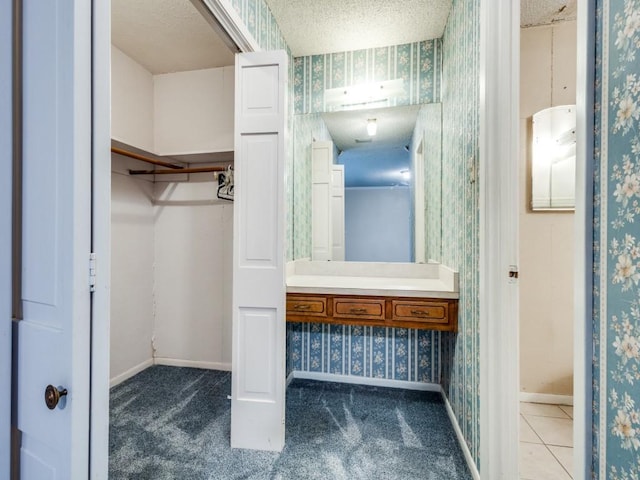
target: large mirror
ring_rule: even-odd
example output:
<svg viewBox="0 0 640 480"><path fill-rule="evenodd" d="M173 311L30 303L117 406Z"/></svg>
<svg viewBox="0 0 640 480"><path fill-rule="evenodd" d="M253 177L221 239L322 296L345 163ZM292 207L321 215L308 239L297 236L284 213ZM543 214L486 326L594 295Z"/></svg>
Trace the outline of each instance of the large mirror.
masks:
<svg viewBox="0 0 640 480"><path fill-rule="evenodd" d="M441 240L441 105L438 103L294 116L293 208L291 229L293 236L293 259L305 258L329 260L392 262L422 262L440 259ZM318 168L314 166L314 155L328 145L330 149L328 163L342 167L335 168L334 177L343 169L344 209L342 216L330 204L336 197L327 204L333 211L333 215L322 212L322 197L325 191L336 193L336 184L324 189L317 183ZM327 255L318 256L313 242L331 242L331 235L327 236L327 228L333 231L334 243L340 244L339 235L344 235L343 259L339 248L329 248ZM313 221L320 215L322 221Z"/></svg>

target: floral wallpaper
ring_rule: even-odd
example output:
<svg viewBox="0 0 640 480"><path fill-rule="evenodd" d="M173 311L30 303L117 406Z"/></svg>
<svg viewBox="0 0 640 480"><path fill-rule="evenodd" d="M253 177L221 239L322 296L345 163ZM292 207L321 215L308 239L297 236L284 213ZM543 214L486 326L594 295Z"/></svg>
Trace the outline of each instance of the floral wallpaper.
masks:
<svg viewBox="0 0 640 480"><path fill-rule="evenodd" d="M391 106L437 102L440 98L441 54L441 41L437 39L420 42L386 47L294 58L294 110L296 114L315 113L328 111L324 98L325 89L370 83L403 78L404 92L390 101Z"/></svg>
<svg viewBox="0 0 640 480"><path fill-rule="evenodd" d="M442 109L440 102L422 106L419 112L413 134L411 151L413 156L419 146L418 142L422 139L423 143L424 174L425 210L425 258L435 260L441 258L442 203Z"/></svg>
<svg viewBox="0 0 640 480"><path fill-rule="evenodd" d="M593 479L628 480L640 478L640 228L636 218L640 213L640 62L638 58L640 47L640 0L602 1L597 1L596 52L594 238L594 363L593 367L594 389L594 452Z"/></svg>
<svg viewBox="0 0 640 480"><path fill-rule="evenodd" d="M293 236L290 240L294 259L311 258L311 170L312 142L317 141L330 141L331 137L324 122L319 114L310 114L308 115L294 115L293 126L294 147L293 170L293 202L292 220Z"/></svg>
<svg viewBox="0 0 640 480"><path fill-rule="evenodd" d="M283 49L289 52L289 48L276 21L271 12L268 6L264 0L229 0L235 10L238 14L249 31L263 50L276 50Z"/></svg>
<svg viewBox="0 0 640 480"><path fill-rule="evenodd" d="M433 383L440 383L440 332L424 330L394 328L335 325L315 323L291 324L288 334L289 349L288 356L291 360L291 370L383 379Z"/></svg>
<svg viewBox="0 0 640 480"><path fill-rule="evenodd" d="M459 331L457 335L448 333L442 335L442 384L472 455L479 468L479 410L479 288L478 284L479 258L479 188L473 174L477 169L479 154L479 0L454 0L443 39L442 116L442 198L448 200L442 203L442 255L437 260L459 271L460 286Z"/></svg>

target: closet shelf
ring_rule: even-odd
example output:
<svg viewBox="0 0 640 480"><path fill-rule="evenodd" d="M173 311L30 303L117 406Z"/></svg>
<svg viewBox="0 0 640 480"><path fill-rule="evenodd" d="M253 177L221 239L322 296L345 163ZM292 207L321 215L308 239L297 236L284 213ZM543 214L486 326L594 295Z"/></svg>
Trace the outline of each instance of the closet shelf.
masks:
<svg viewBox="0 0 640 480"><path fill-rule="evenodd" d="M212 166L210 167L205 167L183 168L176 170L129 170L130 175L147 175L170 174L174 174L172 175L181 174L195 173L218 172L223 172L227 170L227 168L222 166Z"/></svg>
<svg viewBox="0 0 640 480"><path fill-rule="evenodd" d="M120 148L112 146L111 148L111 152L138 160L155 165L173 169L176 170L181 170L185 168L183 166L160 160L155 159L133 152Z"/></svg>
<svg viewBox="0 0 640 480"><path fill-rule="evenodd" d="M156 159L118 147L112 146L111 148L111 152L158 166L167 168L167 170L129 170L129 175L151 175L174 174L204 173L211 172L222 172L226 171L226 167L220 166L196 167L187 167Z"/></svg>

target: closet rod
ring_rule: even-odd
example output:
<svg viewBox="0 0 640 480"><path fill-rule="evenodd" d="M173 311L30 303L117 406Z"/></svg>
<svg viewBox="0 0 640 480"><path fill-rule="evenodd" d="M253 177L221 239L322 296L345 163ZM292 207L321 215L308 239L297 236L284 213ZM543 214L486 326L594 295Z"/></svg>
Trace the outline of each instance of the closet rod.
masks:
<svg viewBox="0 0 640 480"><path fill-rule="evenodd" d="M223 172L227 170L227 168L222 166L214 166L210 167L206 167L184 168L177 171L175 170L129 170L129 175L147 175L170 174L180 174L195 173L218 172Z"/></svg>
<svg viewBox="0 0 640 480"><path fill-rule="evenodd" d="M174 169L183 169L184 167L167 162L150 158L136 153L132 152L116 147L111 146L111 152L122 155L152 164L169 168Z"/></svg>

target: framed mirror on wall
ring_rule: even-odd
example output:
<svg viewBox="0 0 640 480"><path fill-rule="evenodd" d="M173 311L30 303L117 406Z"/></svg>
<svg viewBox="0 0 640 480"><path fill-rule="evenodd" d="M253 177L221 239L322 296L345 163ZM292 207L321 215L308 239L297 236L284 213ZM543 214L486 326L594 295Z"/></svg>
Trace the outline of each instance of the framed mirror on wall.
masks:
<svg viewBox="0 0 640 480"><path fill-rule="evenodd" d="M533 211L558 210L574 211L575 207L576 138L576 110L575 105L562 105L542 110L533 115L532 128L531 163L531 199L530 206Z"/></svg>
<svg viewBox="0 0 640 480"><path fill-rule="evenodd" d="M441 213L441 103L315 114L297 115L294 121L295 160L294 171L294 210L292 230L294 237L294 258L298 259L394 262L440 260ZM329 186L333 177L339 178L344 184L343 196L335 195L337 188ZM338 201L343 202L343 222L339 217ZM331 252L342 252L344 257L334 258ZM328 192L335 192L330 200ZM344 247L339 249L342 240Z"/></svg>

